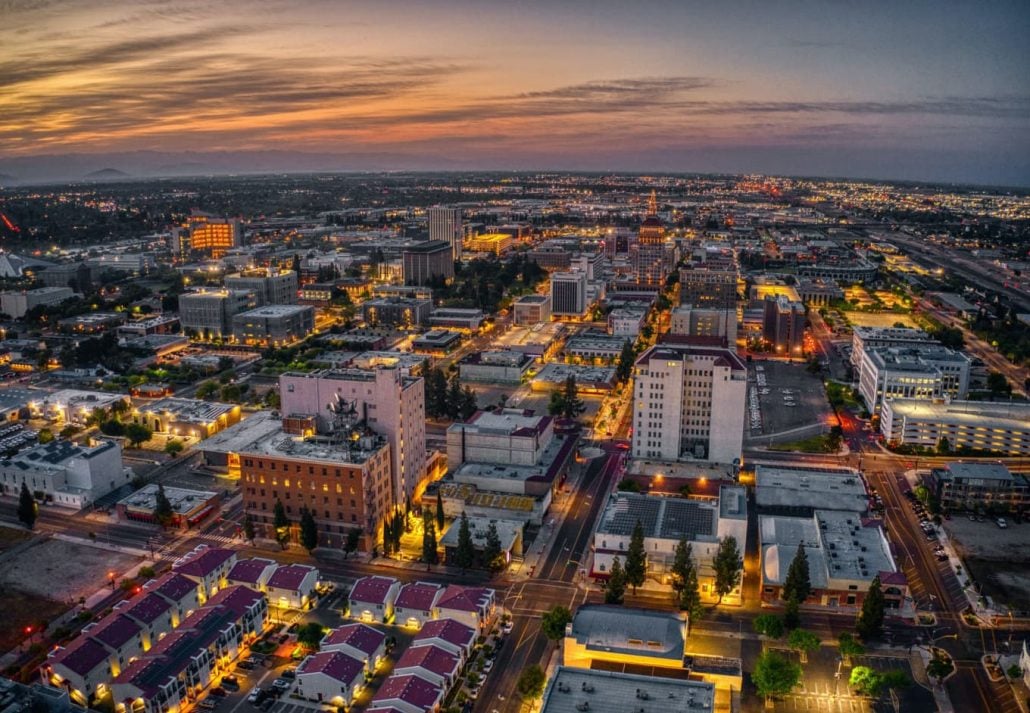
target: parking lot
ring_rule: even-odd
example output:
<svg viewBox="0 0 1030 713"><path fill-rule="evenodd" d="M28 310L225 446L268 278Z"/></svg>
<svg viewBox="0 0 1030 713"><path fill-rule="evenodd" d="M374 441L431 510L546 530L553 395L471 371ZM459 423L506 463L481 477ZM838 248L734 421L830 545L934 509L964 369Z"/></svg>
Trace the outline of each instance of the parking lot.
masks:
<svg viewBox="0 0 1030 713"><path fill-rule="evenodd" d="M984 594L992 598L999 604L1009 606L1018 611L1030 611L1030 554L1026 545L1030 527L1024 523L1020 524L1008 517L1006 529L1000 529L992 517L981 517L981 521L970 521L967 514L954 514L944 525L953 545Z"/></svg>
<svg viewBox="0 0 1030 713"><path fill-rule="evenodd" d="M747 430L752 437L773 435L797 430L807 426L818 427L826 424L831 412L821 380L806 370L805 365L771 361L757 361L749 367Z"/></svg>

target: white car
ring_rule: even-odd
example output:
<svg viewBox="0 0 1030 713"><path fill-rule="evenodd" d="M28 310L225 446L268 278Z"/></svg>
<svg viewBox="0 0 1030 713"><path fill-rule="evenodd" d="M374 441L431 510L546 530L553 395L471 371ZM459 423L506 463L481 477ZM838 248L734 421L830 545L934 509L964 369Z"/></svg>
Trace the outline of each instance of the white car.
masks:
<svg viewBox="0 0 1030 713"><path fill-rule="evenodd" d="M502 628L502 632L507 635L513 631L513 625L514 627L513 621L507 621Z"/></svg>

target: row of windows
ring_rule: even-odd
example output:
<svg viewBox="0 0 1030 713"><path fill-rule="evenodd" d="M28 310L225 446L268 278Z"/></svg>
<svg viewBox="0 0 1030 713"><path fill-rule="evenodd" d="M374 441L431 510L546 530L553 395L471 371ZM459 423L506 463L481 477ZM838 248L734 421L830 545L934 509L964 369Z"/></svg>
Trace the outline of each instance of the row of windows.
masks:
<svg viewBox="0 0 1030 713"><path fill-rule="evenodd" d="M266 497L266 491L264 488L258 489L250 487L246 490L250 495ZM323 496L322 501L322 505L328 505L330 500L328 496ZM343 498L336 498L336 503L339 507L344 505ZM357 507L355 498L350 498L350 507ZM273 490L271 497L278 499L278 491ZM285 500L289 501L292 495L287 491L285 494ZM314 503L318 496L311 496L312 503ZM298 499L303 501L303 494L299 494Z"/></svg>
<svg viewBox="0 0 1030 713"><path fill-rule="evenodd" d="M324 517L328 520L345 521L345 513L337 512L335 517L331 514L329 510L324 510ZM246 506L247 510L258 510L258 504L253 501L249 501ZM260 504L260 510L267 513L270 509L267 502L263 501ZM349 513L349 521L356 524L358 521L356 513ZM285 510L288 516L293 514L292 505L285 505ZM317 517L319 511L312 509L312 513Z"/></svg>

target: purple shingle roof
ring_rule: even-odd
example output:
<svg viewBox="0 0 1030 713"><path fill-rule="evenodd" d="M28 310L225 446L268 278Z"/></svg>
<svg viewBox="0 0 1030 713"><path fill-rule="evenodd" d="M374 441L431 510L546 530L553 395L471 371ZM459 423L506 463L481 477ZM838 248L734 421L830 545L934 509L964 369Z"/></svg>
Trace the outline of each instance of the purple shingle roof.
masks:
<svg viewBox="0 0 1030 713"><path fill-rule="evenodd" d="M393 700L399 700L426 711L430 709L439 701L442 692L436 685L420 677L413 675L394 675L385 680L372 700L373 708L378 701L386 703Z"/></svg>
<svg viewBox="0 0 1030 713"><path fill-rule="evenodd" d="M187 555L178 564L173 567L175 571L186 576L205 577L214 572L226 562L235 556L235 551L223 548L207 548Z"/></svg>
<svg viewBox="0 0 1030 713"><path fill-rule="evenodd" d="M469 648L476 637L476 633L473 628L453 619L440 619L425 623L411 644L416 645L420 642L433 638L437 638L462 648Z"/></svg>
<svg viewBox="0 0 1030 713"><path fill-rule="evenodd" d="M225 588L214 595L206 603L208 607L220 605L227 607L233 611L238 617L242 617L254 604L264 598L264 594L242 585L238 585Z"/></svg>
<svg viewBox="0 0 1030 713"><path fill-rule="evenodd" d="M357 623L342 626L330 632L323 640L321 645L324 647L331 646L347 645L370 656L374 654L385 641L386 635L378 630L364 624Z"/></svg>
<svg viewBox="0 0 1030 713"><path fill-rule="evenodd" d="M459 657L437 646L429 645L407 647L393 669L397 671L409 668L418 667L443 677L450 678L455 674L459 666Z"/></svg>
<svg viewBox="0 0 1030 713"><path fill-rule="evenodd" d="M129 616L138 621L149 625L171 609L171 604L164 598L154 593L150 593L137 600L132 606L121 611Z"/></svg>
<svg viewBox="0 0 1030 713"><path fill-rule="evenodd" d="M471 587L459 585L448 585L437 603L437 608L473 612L478 612L487 606L493 595L493 590L479 587Z"/></svg>
<svg viewBox="0 0 1030 713"><path fill-rule="evenodd" d="M421 582L413 582L402 586L395 603L395 607L427 611L432 608L438 592L443 588L439 585Z"/></svg>
<svg viewBox="0 0 1030 713"><path fill-rule="evenodd" d="M71 671L81 676L85 676L94 670L108 658L109 653L101 644L87 636L83 636L70 643L69 646L53 654L50 660L51 664L61 664Z"/></svg>
<svg viewBox="0 0 1030 713"><path fill-rule="evenodd" d="M303 661L297 669L297 675L321 673L326 675L349 686L363 671L365 667L363 662L339 651L329 651L314 654Z"/></svg>
<svg viewBox="0 0 1030 713"><path fill-rule="evenodd" d="M146 587L148 591L155 592L174 602L179 603L192 592L196 592L197 588L197 584L188 578L175 572L170 572Z"/></svg>
<svg viewBox="0 0 1030 713"><path fill-rule="evenodd" d="M377 604L385 604L386 597L391 587L397 583L396 579L378 576L367 576L356 581L352 588L350 595L350 600Z"/></svg>
<svg viewBox="0 0 1030 713"><path fill-rule="evenodd" d="M138 635L142 630L139 624L123 614L115 612L105 618L87 632L88 636L115 650L121 649L124 645Z"/></svg>
<svg viewBox="0 0 1030 713"><path fill-rule="evenodd" d="M275 562L271 560L258 558L248 559L238 561L229 572L228 577L228 581L250 584L257 584L261 576L269 566L275 566Z"/></svg>
<svg viewBox="0 0 1030 713"><path fill-rule="evenodd" d="M305 577L316 569L307 565L295 564L278 567L275 572L268 581L268 587L272 588L296 591L300 586Z"/></svg>

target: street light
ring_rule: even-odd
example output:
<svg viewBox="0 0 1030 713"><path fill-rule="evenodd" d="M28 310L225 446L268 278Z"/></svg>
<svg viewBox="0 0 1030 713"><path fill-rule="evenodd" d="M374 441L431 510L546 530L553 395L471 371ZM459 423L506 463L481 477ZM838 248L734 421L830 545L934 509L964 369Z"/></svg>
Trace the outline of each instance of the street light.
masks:
<svg viewBox="0 0 1030 713"><path fill-rule="evenodd" d="M842 670L843 658L838 656L837 661L837 668L834 675L834 690L833 697L837 699L838 693L839 682L842 674Z"/></svg>

